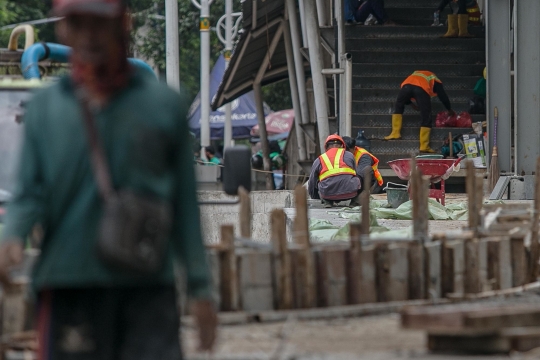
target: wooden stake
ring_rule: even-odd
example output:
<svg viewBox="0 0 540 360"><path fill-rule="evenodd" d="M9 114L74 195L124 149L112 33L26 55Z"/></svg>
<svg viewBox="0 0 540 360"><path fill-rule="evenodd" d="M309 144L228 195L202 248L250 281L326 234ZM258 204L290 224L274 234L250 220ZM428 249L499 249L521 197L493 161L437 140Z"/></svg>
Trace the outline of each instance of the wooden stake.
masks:
<svg viewBox="0 0 540 360"><path fill-rule="evenodd" d="M512 286L515 287L523 285L527 282L527 260L523 238L511 238L511 248L512 270Z"/></svg>
<svg viewBox="0 0 540 360"><path fill-rule="evenodd" d="M275 279L277 294L277 309L291 309L293 301L292 296L291 265L290 258L287 246L286 231L286 217L285 212L281 209L274 209L271 214L271 240L273 249L274 259Z"/></svg>
<svg viewBox="0 0 540 360"><path fill-rule="evenodd" d="M390 283L390 274L389 253L387 244L380 244L375 248L376 276L377 298L377 302L386 302L390 300L387 293L387 289Z"/></svg>
<svg viewBox="0 0 540 360"><path fill-rule="evenodd" d="M421 299L425 298L426 293L425 288L425 271L424 250L423 245L416 241L414 241L409 244L408 252L409 272L409 299Z"/></svg>
<svg viewBox="0 0 540 360"><path fill-rule="evenodd" d="M488 254L487 267L487 277L488 281L491 285L492 290L500 290L500 262L499 258L500 250L500 239L488 239L487 250Z"/></svg>
<svg viewBox="0 0 540 360"><path fill-rule="evenodd" d="M413 207L413 236L419 239L423 244L428 238L428 219L429 221L428 203L429 181L424 177L416 166L416 161L413 157L411 161L412 171L411 179Z"/></svg>
<svg viewBox="0 0 540 360"><path fill-rule="evenodd" d="M536 281L539 275L540 246L539 243L539 218L538 216L540 212L540 157L538 157L537 162L536 170L535 187L535 193L533 211L531 222L531 238L530 253L529 268L528 281L532 282Z"/></svg>
<svg viewBox="0 0 540 360"><path fill-rule="evenodd" d="M371 177L371 171L366 171L364 178L363 190L361 194L361 221L362 229L361 234L365 236L369 236L370 230L370 199Z"/></svg>
<svg viewBox="0 0 540 360"><path fill-rule="evenodd" d="M350 247L348 259L347 273L348 281L348 302L351 304L359 304L361 295L360 290L362 278L362 250L360 241L362 232L362 227L361 223L354 223L349 223L350 243Z"/></svg>
<svg viewBox="0 0 540 360"><path fill-rule="evenodd" d="M476 175L475 169L472 161L468 160L466 162L467 173L466 180L466 186L468 198L468 206L469 228L471 230L477 235L479 228L481 221L480 212L482 208L483 190L483 178Z"/></svg>
<svg viewBox="0 0 540 360"><path fill-rule="evenodd" d="M222 310L227 311L233 311L238 310L238 301L239 297L238 290L238 281L237 264L234 243L234 225L221 225L221 241L223 250L221 254L221 298Z"/></svg>
<svg viewBox="0 0 540 360"><path fill-rule="evenodd" d="M449 132L449 150L450 158L453 158L454 157L453 150L453 139L452 134L453 133Z"/></svg>
<svg viewBox="0 0 540 360"><path fill-rule="evenodd" d="M251 238L251 223L252 219L251 200L250 196L248 192L245 188L241 187L238 190L238 194L240 202L239 209L240 234L241 237L247 239Z"/></svg>
<svg viewBox="0 0 540 360"><path fill-rule="evenodd" d="M295 264L295 271L298 275L296 279L298 283L297 289L300 289L299 298L299 303L301 308L307 308L316 306L316 298L314 258L311 249L308 218L307 195L306 189L300 185L295 188L295 195L296 215L294 223L294 230L293 234L294 242L302 247L298 252L297 261Z"/></svg>
<svg viewBox="0 0 540 360"><path fill-rule="evenodd" d="M478 254L479 250L478 246L478 241L475 239L465 240L465 246L464 250L465 254L465 272L463 280L464 284L464 293L477 293L481 291L480 287L479 274L479 261Z"/></svg>

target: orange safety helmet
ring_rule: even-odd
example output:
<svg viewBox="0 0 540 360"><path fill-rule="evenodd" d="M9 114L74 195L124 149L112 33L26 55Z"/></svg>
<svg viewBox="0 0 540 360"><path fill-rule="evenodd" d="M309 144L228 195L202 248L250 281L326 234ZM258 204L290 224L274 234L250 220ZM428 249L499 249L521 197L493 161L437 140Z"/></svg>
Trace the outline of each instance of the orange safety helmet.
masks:
<svg viewBox="0 0 540 360"><path fill-rule="evenodd" d="M336 134L331 134L333 135L328 136L325 142L325 148L326 148L328 143L332 141L338 141L342 143L344 149L345 147L346 149L346 145L341 136L340 136Z"/></svg>

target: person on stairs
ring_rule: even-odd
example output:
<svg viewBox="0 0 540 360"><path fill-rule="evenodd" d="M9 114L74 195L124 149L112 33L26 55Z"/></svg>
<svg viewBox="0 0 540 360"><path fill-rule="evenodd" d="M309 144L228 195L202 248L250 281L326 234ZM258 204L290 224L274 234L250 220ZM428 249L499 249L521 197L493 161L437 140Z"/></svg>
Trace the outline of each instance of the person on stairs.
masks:
<svg viewBox="0 0 540 360"><path fill-rule="evenodd" d="M458 37L467 38L474 36L468 33L468 28L469 16L467 10L467 0L442 0L437 10L440 13L451 1L458 2L458 14L448 14L448 28L447 33L442 37L447 38L454 38Z"/></svg>
<svg viewBox="0 0 540 360"><path fill-rule="evenodd" d="M356 9L355 16L355 21L363 25L368 18L370 14L376 19L378 24L389 26L397 25L394 21L390 20L386 12L384 4L384 0L367 0L362 2L360 6Z"/></svg>
<svg viewBox="0 0 540 360"><path fill-rule="evenodd" d="M351 205L358 206L358 199L361 188L360 180L356 175L354 156L349 152L345 150L346 146L342 138L338 135L329 135L325 142L325 148L326 152L317 158L313 163L308 184L308 190L309 194L312 199L321 199L326 208L332 207L336 202L351 200Z"/></svg>
<svg viewBox="0 0 540 360"><path fill-rule="evenodd" d="M371 177L370 193L378 193L384 182L381 174L378 169L379 160L373 155L365 149L356 145L356 140L347 136L343 136L347 151L352 153L355 159L356 169L357 176L360 178L362 186L364 185L364 178L367 173L370 173Z"/></svg>
<svg viewBox="0 0 540 360"><path fill-rule="evenodd" d="M392 131L390 135L385 137L385 140L401 139L402 115L404 113L405 105L411 105L417 110L421 112L422 119L420 131L420 152L429 153L436 152L429 147L431 129L432 125L431 108L431 98L437 96L447 110L449 115L453 116L456 113L452 110L450 101L444 89L442 82L433 72L423 70L416 71L408 77L403 82L395 104L394 114L392 116Z"/></svg>

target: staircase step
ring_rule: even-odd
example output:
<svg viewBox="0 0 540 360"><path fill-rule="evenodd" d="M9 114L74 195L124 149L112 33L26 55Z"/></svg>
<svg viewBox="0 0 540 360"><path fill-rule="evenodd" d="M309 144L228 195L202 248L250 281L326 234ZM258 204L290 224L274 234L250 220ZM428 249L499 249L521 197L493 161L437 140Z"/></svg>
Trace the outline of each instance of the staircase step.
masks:
<svg viewBox="0 0 540 360"><path fill-rule="evenodd" d="M355 26L345 26L345 35L346 39L351 39L386 38L395 39L408 38L420 38L424 39L429 38L438 39L447 32L446 26L373 26L357 25ZM469 26L469 32L475 36L481 38L485 38L485 28L482 26ZM327 28L322 31L325 37L331 33L333 38L333 28ZM459 39L452 39L458 41L465 41L470 39Z"/></svg>
<svg viewBox="0 0 540 360"><path fill-rule="evenodd" d="M386 114L392 114L394 110L394 101L382 101L378 102L370 101L352 101L352 114L368 114L372 115L379 114L383 115ZM455 102L451 104L453 110L457 112L465 111L469 110L469 102ZM434 117L438 112L446 110L441 102L436 97L432 102L432 113ZM420 113L412 108L411 106L405 106L405 114L415 114L419 115Z"/></svg>
<svg viewBox="0 0 540 360"><path fill-rule="evenodd" d="M399 90L399 84L397 87L395 82L393 89L353 89L352 93L352 97L354 101L358 101L391 102L396 100ZM467 90L453 90L445 89L448 96L451 102L468 102L474 95L472 88Z"/></svg>
<svg viewBox="0 0 540 360"><path fill-rule="evenodd" d="M429 7L435 9L437 8L440 2L439 0L385 0L385 8L387 9L397 7L408 7L412 8L421 7Z"/></svg>
<svg viewBox="0 0 540 360"><path fill-rule="evenodd" d="M392 128L391 127L391 114L380 114L374 115L364 114L358 115L354 114L352 117L352 127L358 129L364 129L376 127L384 127L388 129ZM403 128L410 127L420 127L421 117L417 112L416 114L403 114ZM486 115L482 114L475 114L471 116L473 122L486 121ZM353 132L354 135L357 132Z"/></svg>
<svg viewBox="0 0 540 360"><path fill-rule="evenodd" d="M389 18L401 25L432 25L434 17L434 12L437 5L430 7L409 7L405 5L401 5L398 7L385 7Z"/></svg>
<svg viewBox="0 0 540 360"><path fill-rule="evenodd" d="M393 90L396 97L401 84L406 77L373 77L355 77L353 83L353 89L370 89L379 91L380 90ZM458 77L445 77L441 79L443 81L444 87L447 92L451 90L472 90L481 76L480 74L476 76ZM354 98L354 91L353 96Z"/></svg>
<svg viewBox="0 0 540 360"><path fill-rule="evenodd" d="M424 51L382 51L378 52L372 51L363 51L360 49L349 51L352 55L355 63L380 64L418 64L417 67L421 66L425 67L436 64L459 64L463 65L474 64L485 64L485 51L452 52Z"/></svg>
<svg viewBox="0 0 540 360"><path fill-rule="evenodd" d="M484 52L485 46L485 39L481 38L461 39L423 39L419 38L413 39L364 39L360 40L350 38L346 40L346 49L349 51L357 50L368 51L403 51L407 52L416 51L454 51L480 51ZM356 59L353 56L353 63Z"/></svg>
<svg viewBox="0 0 540 360"><path fill-rule="evenodd" d="M373 139L371 142L371 151L375 156L379 158L383 155L388 155L399 156L392 159L401 158L406 157L404 158L410 157L410 153L417 153L419 148L419 140L394 140L390 141ZM439 140L432 138L430 142L431 148L437 151L443 146L444 140ZM401 156L398 154L402 154Z"/></svg>
<svg viewBox="0 0 540 360"><path fill-rule="evenodd" d="M371 128L352 126L352 134L357 134L359 130L363 130L366 137L373 140L377 139L382 140L390 134L390 127L384 128L383 127ZM431 139L442 140L447 139L450 131L453 136L460 134L465 134L472 133L472 128L440 128L432 127ZM402 140L413 140L418 141L420 129L418 122L415 127L403 127L401 132Z"/></svg>
<svg viewBox="0 0 540 360"><path fill-rule="evenodd" d="M446 76L475 76L480 77L485 67L485 63L475 64L466 64L461 65L433 63L429 65L421 64L423 65L407 62L391 64L369 63L353 63L353 77L365 76L398 77L404 79L415 71L418 70L428 70L434 72L444 82ZM353 87L356 82L356 78L353 81Z"/></svg>

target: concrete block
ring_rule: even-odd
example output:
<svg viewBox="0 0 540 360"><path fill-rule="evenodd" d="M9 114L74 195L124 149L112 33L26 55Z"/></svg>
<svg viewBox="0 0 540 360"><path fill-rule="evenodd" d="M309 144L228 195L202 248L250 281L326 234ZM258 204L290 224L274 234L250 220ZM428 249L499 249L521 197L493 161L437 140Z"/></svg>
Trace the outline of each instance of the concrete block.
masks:
<svg viewBox="0 0 540 360"><path fill-rule="evenodd" d="M252 209L253 213L268 213L274 209L279 208L286 208L292 207L293 203L293 191L285 190L280 191L257 191L251 192L252 205Z"/></svg>
<svg viewBox="0 0 540 360"><path fill-rule="evenodd" d="M437 241L435 242L428 243L425 245L426 276L427 276L426 280L427 292L429 299L438 299L442 297L441 280L441 270L442 262L441 255L442 247L441 242Z"/></svg>
<svg viewBox="0 0 540 360"><path fill-rule="evenodd" d="M254 250L240 250L237 252L238 258L238 264L240 291L240 295L241 309L245 311L255 311L272 310L274 307L273 300L274 296L272 282L272 256L271 251Z"/></svg>
<svg viewBox="0 0 540 360"><path fill-rule="evenodd" d="M259 241L270 242L270 213L254 213L252 223L252 237L254 241Z"/></svg>
<svg viewBox="0 0 540 360"><path fill-rule="evenodd" d="M206 244L218 243L220 240L221 226L227 224L233 225L235 228L235 234L238 234L239 231L238 226L238 214L219 214L219 215L207 213L201 213L201 228L203 240Z"/></svg>

